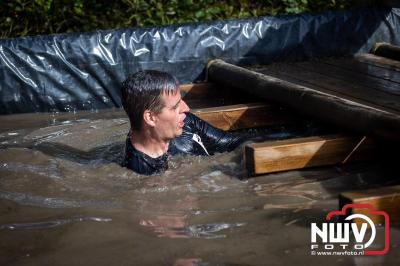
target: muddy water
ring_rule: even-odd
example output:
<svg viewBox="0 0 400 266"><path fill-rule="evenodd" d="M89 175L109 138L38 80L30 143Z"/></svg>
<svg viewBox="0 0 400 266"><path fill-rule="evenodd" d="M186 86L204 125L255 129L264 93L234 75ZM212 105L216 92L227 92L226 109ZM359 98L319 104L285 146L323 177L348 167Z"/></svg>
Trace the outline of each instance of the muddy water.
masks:
<svg viewBox="0 0 400 266"><path fill-rule="evenodd" d="M391 227L391 250L388 255L379 257L310 256L310 223L323 222L326 214L338 207L337 194L343 191L373 187L381 185L398 183L398 172L387 165L379 162L348 165L344 167L329 167L273 174L245 179L240 150L208 157L198 157L186 156L171 158L170 169L161 175L149 177L139 176L117 164L122 157L124 130L126 119L120 111L104 111L96 113L20 115L0 117L0 265L322 265L400 265L399 245L400 233L398 227Z"/></svg>

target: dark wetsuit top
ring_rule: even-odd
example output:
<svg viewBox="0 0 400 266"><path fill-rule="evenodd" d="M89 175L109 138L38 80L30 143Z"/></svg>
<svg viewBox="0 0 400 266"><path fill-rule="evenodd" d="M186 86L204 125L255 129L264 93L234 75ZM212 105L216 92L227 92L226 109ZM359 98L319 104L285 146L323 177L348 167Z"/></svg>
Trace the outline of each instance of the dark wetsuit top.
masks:
<svg viewBox="0 0 400 266"><path fill-rule="evenodd" d="M215 128L201 119L190 113L186 113L182 134L178 137L170 141L168 151L160 157L153 158L135 149L132 145L128 134L126 142L125 157L122 165L140 174L149 175L161 172L168 168L168 155L188 154L191 155L211 155L217 152L231 151L245 141L245 138L233 133L226 132L222 130Z"/></svg>

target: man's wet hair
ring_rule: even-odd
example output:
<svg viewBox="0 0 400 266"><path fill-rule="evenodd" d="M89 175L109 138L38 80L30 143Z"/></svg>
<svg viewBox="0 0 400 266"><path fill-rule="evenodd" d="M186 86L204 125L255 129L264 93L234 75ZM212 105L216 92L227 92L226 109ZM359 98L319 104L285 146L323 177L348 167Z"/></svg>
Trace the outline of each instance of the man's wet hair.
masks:
<svg viewBox="0 0 400 266"><path fill-rule="evenodd" d="M144 111L149 110L158 114L166 104L161 99L162 94L174 94L178 92L179 88L179 82L175 77L165 72L154 70L143 70L130 75L122 84L121 91L122 103L123 107L129 118L132 130L140 130Z"/></svg>

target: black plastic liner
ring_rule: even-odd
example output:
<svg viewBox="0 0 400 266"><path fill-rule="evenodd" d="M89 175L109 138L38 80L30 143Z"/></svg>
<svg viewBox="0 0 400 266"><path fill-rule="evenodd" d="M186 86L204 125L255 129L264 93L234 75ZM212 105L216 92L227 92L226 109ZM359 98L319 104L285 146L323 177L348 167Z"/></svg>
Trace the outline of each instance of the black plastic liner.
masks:
<svg viewBox="0 0 400 266"><path fill-rule="evenodd" d="M400 45L400 9L370 9L344 12L332 12L316 15L302 15L278 17L266 17L254 19L222 21L199 24L191 24L154 28L112 30L77 34L64 34L0 40L0 114L6 114L28 112L43 112L91 110L121 106L119 84L131 73L143 69L156 69L166 71L178 77L181 83L191 82L204 79L204 68L209 59L220 58L231 63L241 65L266 64L277 61L291 61L317 57L350 55L356 53L369 51L375 42L384 42Z"/></svg>

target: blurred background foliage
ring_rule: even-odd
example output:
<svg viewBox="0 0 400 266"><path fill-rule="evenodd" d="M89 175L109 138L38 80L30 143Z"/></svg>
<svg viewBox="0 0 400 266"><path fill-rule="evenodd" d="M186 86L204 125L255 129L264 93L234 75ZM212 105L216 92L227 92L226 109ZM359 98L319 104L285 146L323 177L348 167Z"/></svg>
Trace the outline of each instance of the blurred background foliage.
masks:
<svg viewBox="0 0 400 266"><path fill-rule="evenodd" d="M294 14L304 12L318 12L328 10L335 10L350 9L352 1L346 0L197 0L117 0L113 1L97 0L0 0L0 9L1 17L0 26L1 34L0 38L10 38L31 35L71 32L84 32L104 29L149 26L157 26L180 23L206 21L224 19L232 19L272 15Z"/></svg>

